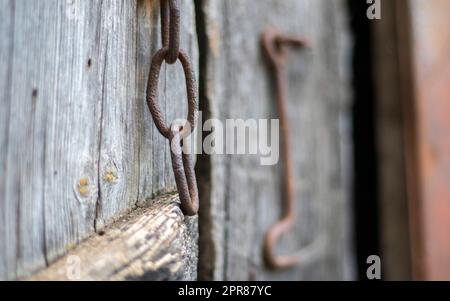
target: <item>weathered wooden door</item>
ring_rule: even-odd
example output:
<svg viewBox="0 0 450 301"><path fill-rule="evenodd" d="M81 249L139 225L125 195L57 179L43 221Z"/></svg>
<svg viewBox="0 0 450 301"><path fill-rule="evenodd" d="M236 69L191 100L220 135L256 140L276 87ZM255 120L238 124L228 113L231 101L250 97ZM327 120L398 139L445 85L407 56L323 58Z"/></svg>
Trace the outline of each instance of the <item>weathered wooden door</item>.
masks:
<svg viewBox="0 0 450 301"><path fill-rule="evenodd" d="M277 27L284 32L303 36L311 41L311 49L292 53L287 70L289 115L292 131L296 193L295 208L297 219L294 229L279 241L277 253L284 254L301 251L302 261L295 268L275 271L268 269L263 262L262 243L266 231L278 220L281 210L281 172L277 166L261 166L258 156L201 155L197 157L197 172L200 194L199 232L196 218L184 218L177 204L176 187L171 168L169 145L156 129L145 103L145 94L151 57L161 47L159 0L118 1L0 0L0 23L0 204L0 279L15 279L33 275L34 279L117 279L309 280L352 279L354 275L351 236L350 179L350 40L345 0L217 0L181 1L181 44L194 63L199 83L200 106L204 119L277 119L272 75L261 49L261 33L269 27ZM168 121L186 116L184 76L180 66L165 66L161 73L159 100ZM67 271L78 264L78 272Z"/></svg>

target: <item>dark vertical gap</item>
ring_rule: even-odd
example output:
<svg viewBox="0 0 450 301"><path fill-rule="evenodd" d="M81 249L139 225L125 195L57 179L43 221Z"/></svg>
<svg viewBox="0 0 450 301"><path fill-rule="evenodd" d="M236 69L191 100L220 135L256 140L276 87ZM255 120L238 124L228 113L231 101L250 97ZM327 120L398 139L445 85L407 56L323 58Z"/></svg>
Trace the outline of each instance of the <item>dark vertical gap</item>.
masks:
<svg viewBox="0 0 450 301"><path fill-rule="evenodd" d="M357 264L359 279L366 280L367 266L366 262L369 255L380 255L379 230L379 210L377 201L378 196L376 142L375 105L375 94L373 67L371 21L367 17L368 6L366 1L356 0L348 0L351 19L351 26L354 38L353 77L354 104L353 109L354 167L354 212Z"/></svg>
<svg viewBox="0 0 450 301"><path fill-rule="evenodd" d="M405 255L409 258L409 262L410 266L405 267L412 280L426 280L426 268L425 263L426 257L424 243L423 222L420 216L420 212L421 208L419 196L421 195L420 178L420 168L417 161L419 157L418 150L418 132L417 121L418 111L417 102L413 91L416 84L414 78L413 55L414 57L413 34L412 8L410 2L406 0L397 0L394 6L396 21L397 57L398 61L400 98L402 108L403 128L404 134L403 139L405 159L406 187L405 186L406 203L404 206L408 211L408 217L404 232L407 240L410 253Z"/></svg>
<svg viewBox="0 0 450 301"><path fill-rule="evenodd" d="M200 205L199 214L199 248L198 271L198 280L205 281L214 279L215 252L214 247L215 246L212 235L211 194L211 157L202 151L197 158L197 163L195 168L198 184ZM206 31L205 16L203 9L203 0L195 0L196 17L196 21L199 51L199 109L202 114L202 119L206 120L210 119L211 115L209 104L206 91L207 76L208 40ZM205 137L211 133L206 132L200 137ZM198 127L204 127L200 123Z"/></svg>

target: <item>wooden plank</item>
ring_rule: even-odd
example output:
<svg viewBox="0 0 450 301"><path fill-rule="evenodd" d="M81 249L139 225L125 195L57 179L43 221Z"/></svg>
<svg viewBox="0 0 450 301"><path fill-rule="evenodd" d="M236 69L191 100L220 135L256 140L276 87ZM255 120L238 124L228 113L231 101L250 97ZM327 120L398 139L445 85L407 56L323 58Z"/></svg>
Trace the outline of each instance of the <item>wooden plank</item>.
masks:
<svg viewBox="0 0 450 301"><path fill-rule="evenodd" d="M448 238L450 226L450 188L448 184L450 179L450 104L449 100L450 62L448 58L448 51L450 47L450 21L448 17L450 12L450 3L446 1L435 1L413 0L402 6L405 26L409 26L409 39L403 40L400 49L406 54L402 56L404 66L408 66L410 71L403 79L407 85L403 87L410 90L409 94L405 94L405 108L409 118L407 122L408 144L408 161L408 180L411 205L411 226L413 233L414 250L413 259L416 279L435 280L450 280L450 244ZM404 48L409 46L410 53Z"/></svg>
<svg viewBox="0 0 450 301"><path fill-rule="evenodd" d="M377 144L379 196L381 245L383 280L412 280L412 262L408 198L406 185L407 179L405 153L408 148L405 144L405 129L404 106L407 101L401 87L403 86L402 79L406 66L402 64L401 57L407 54L398 48L403 44L401 36L408 32L400 29L397 16L400 1L383 1L381 6L382 10L382 19L373 22L375 83L376 87ZM404 6L401 10L407 9Z"/></svg>
<svg viewBox="0 0 450 301"><path fill-rule="evenodd" d="M260 47L261 33L270 26L275 26L288 33L303 35L312 41L313 51L292 53L289 65L289 115L292 124L297 199L295 205L298 221L293 231L281 240L278 252L283 253L293 252L314 242L314 246L298 267L289 270L271 271L266 269L262 260L262 242L264 234L279 217L281 210L279 169L274 167L261 167L258 156L221 156L201 157L201 167L210 166L210 173L203 176L208 185L201 186L202 204L200 238L200 279L255 280L352 279L354 275L351 258L350 162L350 104L349 85L350 79L349 41L345 1L267 0L255 1L233 0L203 0L198 11L205 21L204 32L200 33L203 75L202 88L202 107L209 116L224 121L228 118L239 119L264 119L277 118L270 75Z"/></svg>
<svg viewBox="0 0 450 301"><path fill-rule="evenodd" d="M0 208L2 216L0 222L0 279L13 279L27 274L50 263L95 231L99 231L107 224L136 207L139 203L162 192L173 191L175 187L171 169L167 142L158 134L145 105L145 90L151 55L161 46L159 32L159 1L149 0L118 1L8 0L0 0L0 55L7 68L1 68L0 75L1 98L0 121ZM162 70L160 101L169 119L185 117L186 107L180 104L185 94L181 66ZM193 2L182 0L182 45L190 54L194 63L198 61Z"/></svg>
<svg viewBox="0 0 450 301"><path fill-rule="evenodd" d="M140 208L111 226L105 227L102 235L95 235L57 261L48 268L41 271L26 280L65 281L70 280L93 281L154 280L180 280L191 281L197 279L197 217L184 218L179 206L178 194L159 198L146 207Z"/></svg>
<svg viewBox="0 0 450 301"><path fill-rule="evenodd" d="M0 154L0 217L3 222L7 217L7 211L11 212L12 210L5 201L1 201L4 197L6 188L6 182L5 180L7 168L7 152L9 124L10 107L11 83L10 71L12 68L12 61L8 61L12 54L13 48L12 40L10 37L13 31L13 2L3 0L0 2L3 9L0 14L2 18L2 26L0 26L0 60L5 63L3 68L0 68ZM7 276L7 271L10 265L8 261L13 255L11 250L7 253L7 234L11 233L12 229L8 228L5 222L0 229L0 249L2 253L0 264L0 279L5 279ZM15 240L11 242L16 243Z"/></svg>
<svg viewBox="0 0 450 301"><path fill-rule="evenodd" d="M386 266L384 269L387 279L446 280L450 279L450 245L448 241L448 235L450 211L450 192L448 185L450 165L449 144L448 84L450 76L450 65L448 59L448 50L450 46L449 15L450 5L448 1L403 0L387 1L383 2L383 19L376 26L377 39L378 99L381 172L381 203L383 223L383 261Z"/></svg>

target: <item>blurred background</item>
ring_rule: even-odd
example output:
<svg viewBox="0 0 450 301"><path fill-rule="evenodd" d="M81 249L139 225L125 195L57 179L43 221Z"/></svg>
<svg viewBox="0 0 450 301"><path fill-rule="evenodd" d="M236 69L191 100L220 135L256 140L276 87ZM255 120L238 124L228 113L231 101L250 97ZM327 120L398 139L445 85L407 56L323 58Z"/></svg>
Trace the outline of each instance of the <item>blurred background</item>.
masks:
<svg viewBox="0 0 450 301"><path fill-rule="evenodd" d="M361 1L351 1L354 31L356 35L354 62L354 81L355 97L354 112L355 178L355 216L359 256L364 257L377 248L382 255L387 279L414 279L441 280L450 278L449 219L450 208L449 171L450 144L449 139L450 123L449 99L450 67L448 61L448 50L450 46L449 18L450 12L450 1L396 1L381 1L381 19L375 22L364 20L358 10L363 10Z"/></svg>

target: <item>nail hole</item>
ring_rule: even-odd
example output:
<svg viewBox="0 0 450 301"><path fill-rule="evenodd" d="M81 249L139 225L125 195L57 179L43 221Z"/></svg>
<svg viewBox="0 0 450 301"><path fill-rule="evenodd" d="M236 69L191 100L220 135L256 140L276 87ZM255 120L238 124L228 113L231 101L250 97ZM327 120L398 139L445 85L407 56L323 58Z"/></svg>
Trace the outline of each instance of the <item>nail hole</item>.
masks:
<svg viewBox="0 0 450 301"><path fill-rule="evenodd" d="M88 69L89 68L92 66L92 60L90 57L87 62Z"/></svg>
<svg viewBox="0 0 450 301"><path fill-rule="evenodd" d="M32 90L32 97L35 98L38 96L38 91L36 88Z"/></svg>

